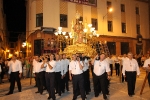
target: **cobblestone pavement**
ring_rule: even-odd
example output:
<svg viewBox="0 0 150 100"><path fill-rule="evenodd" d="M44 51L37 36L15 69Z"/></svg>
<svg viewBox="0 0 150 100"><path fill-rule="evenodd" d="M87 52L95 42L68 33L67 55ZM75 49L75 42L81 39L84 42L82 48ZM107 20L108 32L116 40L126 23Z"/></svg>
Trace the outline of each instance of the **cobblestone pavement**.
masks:
<svg viewBox="0 0 150 100"><path fill-rule="evenodd" d="M145 77L145 71L141 69L141 74L139 78L137 78L135 91L135 95L133 97L129 97L127 93L127 86L126 82L122 83L119 82L119 77L113 75L111 79L110 90L110 95L108 96L109 100L150 100L150 89L148 85L148 81L146 84L142 95L140 95L140 91L143 83L143 81ZM37 94L34 93L37 91L37 88L34 88L34 82L30 85L30 79L23 79L21 80L22 86L22 92L18 92L17 86L15 87L14 94L7 96L4 95L8 92L9 87L9 83L7 82L0 84L0 100L47 100L48 95L46 91L44 91L43 95ZM60 96L56 95L56 99L59 100L72 100L73 95L72 90L72 84L70 81L69 85L70 91L68 92L66 92ZM96 98L94 95L93 88L93 84L91 81L91 88L92 90L88 96L87 94L87 100L103 100L103 98L102 94L98 95L100 96ZM81 100L80 95L77 100ZM34 79L32 80L34 81ZM115 71L114 72L115 74Z"/></svg>

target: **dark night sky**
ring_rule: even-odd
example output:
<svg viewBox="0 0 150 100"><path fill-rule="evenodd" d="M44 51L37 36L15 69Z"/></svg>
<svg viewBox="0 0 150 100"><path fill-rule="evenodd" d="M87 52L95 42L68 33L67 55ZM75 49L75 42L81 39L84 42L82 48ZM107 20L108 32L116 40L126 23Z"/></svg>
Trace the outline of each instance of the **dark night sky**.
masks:
<svg viewBox="0 0 150 100"><path fill-rule="evenodd" d="M6 22L8 30L10 33L10 39L8 40L13 41L17 41L17 38L18 34L22 33L20 32L25 32L26 30L26 11L25 4L25 0L3 0L4 7L4 11L6 15Z"/></svg>

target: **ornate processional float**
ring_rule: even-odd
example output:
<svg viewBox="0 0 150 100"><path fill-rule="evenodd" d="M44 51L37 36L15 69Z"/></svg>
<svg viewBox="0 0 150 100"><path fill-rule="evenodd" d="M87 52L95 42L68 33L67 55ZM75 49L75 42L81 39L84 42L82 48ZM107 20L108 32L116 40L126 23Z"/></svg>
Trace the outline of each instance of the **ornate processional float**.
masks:
<svg viewBox="0 0 150 100"><path fill-rule="evenodd" d="M77 11L75 18L76 16L76 22L72 21L71 26L71 33L70 31L67 36L66 34L67 33L62 31L62 27L58 27L58 29L54 34L57 36L58 40L59 41L60 41L60 52L59 52L60 54L64 53L68 56L66 57L71 57L72 54L84 54L90 57L96 55L97 51L99 51L99 53L103 51L104 53L104 50L101 51L100 49L101 49L100 45L101 43L97 40L99 36L100 35L96 33L95 27L92 27L92 24L88 24L86 20L85 21L85 22L80 21L80 15ZM66 46L62 52L62 48L61 50L62 47L62 43L61 42L65 42L64 41L66 42ZM98 48L99 50L96 49Z"/></svg>

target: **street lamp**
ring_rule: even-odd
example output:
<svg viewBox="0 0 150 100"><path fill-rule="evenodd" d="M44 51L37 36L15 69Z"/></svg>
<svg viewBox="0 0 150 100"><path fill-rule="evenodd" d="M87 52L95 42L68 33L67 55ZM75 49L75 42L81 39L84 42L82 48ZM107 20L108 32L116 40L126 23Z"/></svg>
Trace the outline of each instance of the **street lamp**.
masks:
<svg viewBox="0 0 150 100"><path fill-rule="evenodd" d="M9 58L9 56L10 50L6 49L6 56L4 56Z"/></svg>
<svg viewBox="0 0 150 100"><path fill-rule="evenodd" d="M72 41L73 41L73 37L71 32L69 32L68 35L66 33L65 37L67 45L67 46L73 44Z"/></svg>
<svg viewBox="0 0 150 100"><path fill-rule="evenodd" d="M107 13L103 16L103 21L104 19L108 14L109 12L110 14L113 10L113 8L109 8Z"/></svg>
<svg viewBox="0 0 150 100"><path fill-rule="evenodd" d="M96 33L95 27L92 27L92 24L88 24L87 26L89 27L83 29L84 34L85 32L85 36L86 42L84 43L88 43L89 41L90 44L94 44L95 43L97 38L98 38L100 34Z"/></svg>
<svg viewBox="0 0 150 100"><path fill-rule="evenodd" d="M109 10L107 11L112 12L113 10L113 8L109 8Z"/></svg>
<svg viewBox="0 0 150 100"><path fill-rule="evenodd" d="M54 33L57 37L57 40L59 43L60 50L59 53L62 54L62 41L65 41L65 37L66 33L65 31L62 31L62 27L58 27L58 30Z"/></svg>
<svg viewBox="0 0 150 100"><path fill-rule="evenodd" d="M23 48L26 47L27 43L26 45L26 42L23 42L22 45Z"/></svg>
<svg viewBox="0 0 150 100"><path fill-rule="evenodd" d="M11 50L7 50L5 51L9 53L10 51Z"/></svg>

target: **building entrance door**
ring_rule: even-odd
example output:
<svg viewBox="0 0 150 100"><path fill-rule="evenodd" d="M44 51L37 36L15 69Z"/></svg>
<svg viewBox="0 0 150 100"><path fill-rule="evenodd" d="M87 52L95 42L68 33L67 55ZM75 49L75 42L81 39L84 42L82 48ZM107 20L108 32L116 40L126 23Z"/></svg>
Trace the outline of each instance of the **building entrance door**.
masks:
<svg viewBox="0 0 150 100"><path fill-rule="evenodd" d="M34 55L42 55L42 53L44 46L44 40L42 39L36 39L38 40L34 40Z"/></svg>

